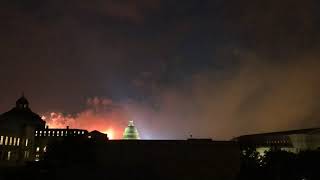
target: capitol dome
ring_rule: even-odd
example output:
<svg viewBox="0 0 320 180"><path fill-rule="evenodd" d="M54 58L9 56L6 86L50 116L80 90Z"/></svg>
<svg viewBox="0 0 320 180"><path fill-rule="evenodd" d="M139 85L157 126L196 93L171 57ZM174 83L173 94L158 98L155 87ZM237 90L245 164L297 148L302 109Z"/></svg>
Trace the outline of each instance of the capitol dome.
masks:
<svg viewBox="0 0 320 180"><path fill-rule="evenodd" d="M138 131L134 125L133 121L129 121L129 123L127 127L125 129L123 135L123 139L130 140L135 140L140 139Z"/></svg>

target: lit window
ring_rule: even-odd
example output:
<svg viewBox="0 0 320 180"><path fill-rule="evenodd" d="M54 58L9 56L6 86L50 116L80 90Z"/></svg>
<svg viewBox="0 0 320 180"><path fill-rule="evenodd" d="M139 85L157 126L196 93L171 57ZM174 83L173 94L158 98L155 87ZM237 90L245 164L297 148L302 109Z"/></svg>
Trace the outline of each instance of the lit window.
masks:
<svg viewBox="0 0 320 180"><path fill-rule="evenodd" d="M25 146L28 146L28 139L26 139L25 144Z"/></svg>
<svg viewBox="0 0 320 180"><path fill-rule="evenodd" d="M35 161L39 161L39 156L40 158L39 154L36 154L36 156Z"/></svg>
<svg viewBox="0 0 320 180"><path fill-rule="evenodd" d="M52 136L55 136L55 131L53 131L52 134Z"/></svg>
<svg viewBox="0 0 320 180"><path fill-rule="evenodd" d="M93 137L89 136L87 137L90 139Z"/></svg>
<svg viewBox="0 0 320 180"><path fill-rule="evenodd" d="M82 131L82 134L84 134L84 131Z"/></svg>
<svg viewBox="0 0 320 180"><path fill-rule="evenodd" d="M20 144L20 138L17 138L17 146L21 145Z"/></svg>
<svg viewBox="0 0 320 180"><path fill-rule="evenodd" d="M29 158L29 151L24 151L24 158L27 159Z"/></svg>
<svg viewBox="0 0 320 180"><path fill-rule="evenodd" d="M7 157L8 162L11 158L11 151L8 151L7 156Z"/></svg>
<svg viewBox="0 0 320 180"><path fill-rule="evenodd" d="M78 134L80 134L80 131L78 131Z"/></svg>
<svg viewBox="0 0 320 180"><path fill-rule="evenodd" d="M44 136L46 136L46 131L44 131Z"/></svg>
<svg viewBox="0 0 320 180"><path fill-rule="evenodd" d="M5 140L5 145L9 144L8 143L8 137L6 135Z"/></svg>
<svg viewBox="0 0 320 180"><path fill-rule="evenodd" d="M47 147L46 146L43 148L43 152L47 152Z"/></svg>
<svg viewBox="0 0 320 180"><path fill-rule="evenodd" d="M74 131L74 135L76 132L77 131Z"/></svg>
<svg viewBox="0 0 320 180"><path fill-rule="evenodd" d="M34 135L37 136L37 134Z"/></svg>
<svg viewBox="0 0 320 180"><path fill-rule="evenodd" d="M35 131L36 135L38 132L39 131Z"/></svg>
<svg viewBox="0 0 320 180"><path fill-rule="evenodd" d="M36 150L36 152L39 152L40 151L40 147L37 147Z"/></svg>
<svg viewBox="0 0 320 180"><path fill-rule="evenodd" d="M10 137L9 140L9 145L12 145L12 137Z"/></svg>
<svg viewBox="0 0 320 180"><path fill-rule="evenodd" d="M13 144L15 147L16 143L16 137L14 137L13 140Z"/></svg>
<svg viewBox="0 0 320 180"><path fill-rule="evenodd" d="M42 134L42 131L40 131L40 134Z"/></svg>
<svg viewBox="0 0 320 180"><path fill-rule="evenodd" d="M61 136L63 136L64 132L62 130L61 132Z"/></svg>
<svg viewBox="0 0 320 180"><path fill-rule="evenodd" d="M1 136L0 139L0 145L3 145L3 136Z"/></svg>
<svg viewBox="0 0 320 180"><path fill-rule="evenodd" d="M50 131L48 131L48 136L50 136Z"/></svg>

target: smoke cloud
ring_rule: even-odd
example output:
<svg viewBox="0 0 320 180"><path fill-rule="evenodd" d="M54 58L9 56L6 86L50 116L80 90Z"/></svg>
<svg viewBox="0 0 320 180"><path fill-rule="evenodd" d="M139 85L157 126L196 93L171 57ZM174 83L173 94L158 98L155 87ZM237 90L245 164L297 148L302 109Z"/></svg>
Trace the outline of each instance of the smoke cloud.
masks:
<svg viewBox="0 0 320 180"><path fill-rule="evenodd" d="M129 109L129 115L136 117L138 121L142 121L141 124L149 123L150 127L145 130L156 137L167 138L177 137L186 138L191 134L195 137L211 137L215 139L227 139L244 134L286 130L290 129L303 128L318 127L320 114L319 109L320 86L319 82L320 70L319 72L320 63L316 59L317 56L307 56L299 57L294 61L289 63L265 61L253 54L234 52L235 56L239 56L241 60L240 65L227 73L225 71L200 73L194 75L191 81L176 88L161 90L161 94L157 101L157 108L155 109L148 106L138 106L132 105Z"/></svg>
<svg viewBox="0 0 320 180"><path fill-rule="evenodd" d="M117 138L118 139L122 137L122 129L127 125L127 119L126 114L122 107L116 104L109 99L95 97L87 99L87 107L82 111L74 115L68 114L66 115L61 112L49 112L44 114L43 117L47 124L51 128L66 128L67 125L71 128L76 128L85 129L90 131L97 130L104 133L107 133L111 139Z"/></svg>
<svg viewBox="0 0 320 180"><path fill-rule="evenodd" d="M202 72L194 74L190 80L173 87L155 87L153 91L152 99L148 101L129 100L116 103L108 99L98 98L91 98L87 102L89 108L73 117L65 116L61 118L51 118L51 122L63 126L67 125L92 130L96 129L103 131L112 128L116 131L115 138L121 138L121 134L129 119L134 121L143 139L187 139L190 135L200 138L227 139L244 134L285 130L292 129L317 127L319 123L319 108L320 86L318 78L320 74L319 68L320 64L313 55L300 57L289 63L261 60L256 54L238 50L231 53L240 59L237 66L233 66L229 71ZM51 117L61 116L61 114L55 114ZM147 86L145 81L144 86Z"/></svg>

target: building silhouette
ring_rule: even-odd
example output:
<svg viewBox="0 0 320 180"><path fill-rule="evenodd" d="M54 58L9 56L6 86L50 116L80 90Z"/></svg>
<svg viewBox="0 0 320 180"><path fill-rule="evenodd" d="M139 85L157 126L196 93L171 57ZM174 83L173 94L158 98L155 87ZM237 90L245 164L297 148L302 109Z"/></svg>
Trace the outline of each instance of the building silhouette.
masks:
<svg viewBox="0 0 320 180"><path fill-rule="evenodd" d="M276 150L281 150L289 152L298 153L302 151L320 149L320 128L312 128L308 129L303 129L286 131L266 133L247 135L240 136L233 139L238 142L242 149L251 148L256 149L262 156L265 151Z"/></svg>
<svg viewBox="0 0 320 180"><path fill-rule="evenodd" d="M69 129L68 127L65 129L50 129L45 126L45 121L42 120L40 116L32 111L29 106L29 102L23 94L16 102L16 106L9 111L4 113L0 115L0 165L17 165L22 164L27 161L39 161L42 157L42 155L46 152L48 144L66 138L84 138L88 136L88 131L80 129Z"/></svg>

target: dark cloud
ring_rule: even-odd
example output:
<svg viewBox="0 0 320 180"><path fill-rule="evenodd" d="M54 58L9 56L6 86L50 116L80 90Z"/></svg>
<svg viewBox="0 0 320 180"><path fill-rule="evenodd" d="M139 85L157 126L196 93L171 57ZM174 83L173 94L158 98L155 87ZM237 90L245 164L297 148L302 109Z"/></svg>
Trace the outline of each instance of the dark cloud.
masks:
<svg viewBox="0 0 320 180"><path fill-rule="evenodd" d="M226 9L226 18L231 21L226 22L227 26L234 30L231 34L238 38L245 46L265 55L266 56L280 57L287 58L287 56L295 56L308 51L313 51L319 47L319 32L319 13L315 8L319 6L319 2L312 0L307 0L302 2L298 0L288 1L278 1L274 0L268 1L267 0L259 1L246 0L244 1L230 1Z"/></svg>

